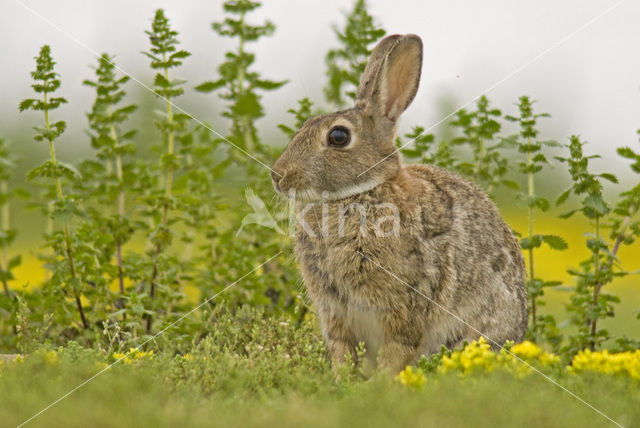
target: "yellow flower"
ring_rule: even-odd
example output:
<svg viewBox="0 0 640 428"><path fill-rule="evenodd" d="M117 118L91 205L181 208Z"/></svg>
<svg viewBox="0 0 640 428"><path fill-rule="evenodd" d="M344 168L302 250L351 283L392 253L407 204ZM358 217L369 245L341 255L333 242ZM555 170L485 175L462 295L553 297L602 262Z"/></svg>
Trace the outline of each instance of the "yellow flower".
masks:
<svg viewBox="0 0 640 428"><path fill-rule="evenodd" d="M567 367L568 371L573 374L584 371L589 371L607 374L615 374L626 373L632 378L640 380L640 350L631 351L627 351L619 353L610 353L606 350L600 351L592 351L587 349L578 352L574 357L571 366Z"/></svg>
<svg viewBox="0 0 640 428"><path fill-rule="evenodd" d="M49 351L43 351L44 358L46 364L54 366L59 364L60 360L59 356L57 352L53 350Z"/></svg>
<svg viewBox="0 0 640 428"><path fill-rule="evenodd" d="M530 341L525 341L511 347L510 352L526 361L539 361L541 364L546 366L554 364L560 361L559 357L546 351Z"/></svg>
<svg viewBox="0 0 640 428"><path fill-rule="evenodd" d="M415 369L411 366L406 366L406 368L396 376L396 380L402 384L406 386L411 387L418 389L422 387L426 381L426 378L422 371Z"/></svg>
<svg viewBox="0 0 640 428"><path fill-rule="evenodd" d="M480 369L486 371L493 371L496 367L497 363L501 363L501 360L497 354L492 351L490 346L482 336L481 338L468 344L462 351L455 351L449 356L443 356L441 364L438 369L442 373L447 373L451 371L458 370L465 374Z"/></svg>
<svg viewBox="0 0 640 428"><path fill-rule="evenodd" d="M529 341L524 341L524 342L517 344L512 347L510 351L514 354L524 359L536 359L543 351L539 346Z"/></svg>
<svg viewBox="0 0 640 428"><path fill-rule="evenodd" d="M113 357L117 360L121 360L126 364L131 364L141 360L152 359L154 355L154 350L146 351L142 351L137 348L130 348L129 352L125 353L118 353L120 352L113 353Z"/></svg>

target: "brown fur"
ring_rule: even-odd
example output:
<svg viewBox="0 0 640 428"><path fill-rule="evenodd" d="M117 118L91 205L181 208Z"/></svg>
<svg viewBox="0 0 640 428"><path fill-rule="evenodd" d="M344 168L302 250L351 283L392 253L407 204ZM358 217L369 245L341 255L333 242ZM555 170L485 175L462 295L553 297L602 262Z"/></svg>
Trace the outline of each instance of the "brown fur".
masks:
<svg viewBox="0 0 640 428"><path fill-rule="evenodd" d="M477 186L449 172L430 165L402 165L394 144L396 120L415 96L420 76L422 45L419 37L394 35L383 39L374 50L363 76L354 108L313 118L306 122L273 167L274 186L284 193L294 188L303 199L314 201L325 191L326 198L305 211L300 211L310 230L298 227L295 247L308 293L318 313L334 366L343 362L347 354L353 355L358 342L364 342L369 360L375 362L376 356L384 367L396 371L415 361L422 354L437 352L442 344L452 348L466 340L478 339L479 331L499 345L507 340L521 341L527 322L524 264L519 245L492 202ZM350 128L353 142L346 148L327 147L326 134L336 124ZM391 206L398 207L400 227L397 234L376 235L376 224L391 214ZM392 221L382 221L382 231L391 231ZM474 328L458 320L439 306L455 314ZM361 211L367 214L363 225ZM361 174L379 161L375 167Z"/></svg>

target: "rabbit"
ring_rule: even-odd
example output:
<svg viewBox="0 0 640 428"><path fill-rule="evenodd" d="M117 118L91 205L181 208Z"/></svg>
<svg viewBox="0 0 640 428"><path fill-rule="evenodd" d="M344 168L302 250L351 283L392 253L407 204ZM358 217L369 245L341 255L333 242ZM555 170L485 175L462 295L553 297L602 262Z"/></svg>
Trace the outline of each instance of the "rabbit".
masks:
<svg viewBox="0 0 640 428"><path fill-rule="evenodd" d="M442 345L452 349L483 336L496 348L508 340L520 342L527 327L527 303L524 260L519 244L492 201L479 187L449 171L427 164L403 165L394 142L399 117L412 101L418 89L422 64L422 41L417 35L388 35L373 49L357 90L353 108L310 118L302 125L273 166L271 175L275 190L286 195L295 194L298 219L295 235L295 252L308 296L316 311L334 371L349 360L356 361L358 344L364 342L364 359L367 365L397 372L414 363L420 356L440 352Z"/></svg>

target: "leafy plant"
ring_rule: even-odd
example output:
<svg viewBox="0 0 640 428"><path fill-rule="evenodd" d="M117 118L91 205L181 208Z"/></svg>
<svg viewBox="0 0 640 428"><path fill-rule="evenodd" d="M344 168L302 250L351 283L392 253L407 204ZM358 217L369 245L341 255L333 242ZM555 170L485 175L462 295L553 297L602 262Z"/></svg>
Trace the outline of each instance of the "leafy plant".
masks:
<svg viewBox="0 0 640 428"><path fill-rule="evenodd" d="M326 56L328 82L324 89L326 100L339 108L345 107L348 99L354 100L360 77L364 70L374 44L385 35L385 31L373 18L368 12L365 0L356 0L353 9L346 17L346 22L342 30L334 27L334 32L342 46L329 51Z"/></svg>
<svg viewBox="0 0 640 428"><path fill-rule="evenodd" d="M519 112L519 116L504 116L507 120L517 123L520 129L519 134L512 136L510 140L516 144L518 152L526 156L526 160L520 161L518 165L519 172L527 177L527 192L518 192L518 198L526 203L528 223L528 235L520 239L521 248L528 253L528 275L527 288L529 299L529 309L531 320L529 327L529 336L539 342L544 334L547 341L559 344L560 336L553 316L548 314L543 315L537 309L545 304L541 299L544 294L544 288L560 285L560 281L546 281L536 277L535 271L534 250L540 247L544 243L554 250L565 250L567 246L566 241L559 236L555 235L536 234L534 229L536 209L545 213L550 207L549 201L536 193L535 178L549 163L542 150L544 146L557 148L559 144L553 141L542 141L537 138L539 133L537 126L538 119L551 117L546 113L534 113L533 108L534 101L530 100L528 96L521 96L517 105Z"/></svg>
<svg viewBox="0 0 640 428"><path fill-rule="evenodd" d="M450 142L446 140L441 140L436 146L434 134L426 133L424 128L420 126L415 126L410 133L405 134L404 137L409 140L412 144L403 143L401 139L397 137L397 146L401 148L401 153L408 158L420 162L435 165L447 169L456 169L457 159Z"/></svg>
<svg viewBox="0 0 640 428"><path fill-rule="evenodd" d="M12 271L21 264L21 256L17 255L11 258L9 256L9 248L15 238L17 232L16 229L11 227L10 220L10 204L13 194L10 190L9 183L15 168L15 164L11 153L10 148L4 139L0 138L0 244L1 248L0 261L0 281L6 297L10 300L13 297L9 287L9 281L16 279Z"/></svg>
<svg viewBox="0 0 640 428"><path fill-rule="evenodd" d="M464 109L458 111L451 125L461 130L462 135L453 139L451 143L455 146L467 146L471 151L472 157L471 161L459 162L454 165L456 170L482 187L488 194L492 193L497 186L502 185L514 189L519 189L517 183L504 177L509 170L507 158L501 153L503 149L511 148L513 143L508 139L502 139L496 143L496 138L501 129L499 120L503 115L499 109L490 107L488 99L483 95L478 100L474 111L469 112Z"/></svg>
<svg viewBox="0 0 640 428"><path fill-rule="evenodd" d="M224 11L229 15L221 22L213 22L212 29L221 36L235 38L238 42L237 51L225 53L226 61L221 64L218 69L220 78L212 81L207 81L197 86L196 90L206 93L223 88L226 90L219 96L228 102L227 109L221 114L232 121L230 140L244 150L251 154L262 151L256 134L255 121L265 115L260 101L261 97L257 91L269 91L278 89L288 81L275 81L262 78L259 73L252 71L251 67L255 61L255 55L245 49L245 45L273 34L275 27L272 22L267 21L260 25L250 25L246 20L246 15L260 7L262 3L246 0L228 0L223 5Z"/></svg>
<svg viewBox="0 0 640 428"><path fill-rule="evenodd" d="M296 109L292 108L287 110L287 112L294 116L294 123L292 128L284 124L279 124L278 127L287 137L290 141L297 131L312 114L312 108L313 104L308 97L304 97L298 101L298 108Z"/></svg>
<svg viewBox="0 0 640 428"><path fill-rule="evenodd" d="M68 264L68 272L61 272L51 280L59 286L70 289L74 299L83 327L88 329L89 325L80 299L82 283L77 275L72 244L72 238L69 223L70 217L75 209L73 200L65 197L62 188L61 176L71 176L77 172L72 166L58 162L56 158L54 142L65 130L67 124L63 121L51 122L49 113L68 101L61 97L54 97L53 93L60 87L59 75L54 71L55 62L51 56L50 46L46 45L40 49L39 55L36 59L36 70L30 73L35 82L31 86L37 94L42 94L42 98L26 99L21 102L19 106L20 111L30 110L35 111L42 111L44 115L44 127L33 127L36 131L35 141L46 141L49 145L50 159L32 170L29 174L29 178L44 177L54 179L55 183L57 200L55 201L53 215L63 221L63 235L55 234L50 237L50 243L57 253L65 257Z"/></svg>
<svg viewBox="0 0 640 428"><path fill-rule="evenodd" d="M163 172L164 188L163 194L150 194L145 199L149 206L147 214L152 220L153 226L149 236L152 243L150 254L152 261L152 268L148 279L149 289L149 298L153 301L160 286L158 279L160 274L169 279L170 270L164 253L171 244L172 240L172 233L169 227L172 223L169 218L169 210L175 207L175 199L172 194L174 173L178 171L181 165L180 159L175 152L176 136L185 130L190 117L184 113L174 112L172 100L184 93L182 86L186 81L170 77L169 70L181 65L183 59L191 55L188 51L177 49L178 41L176 31L171 29L169 21L162 9L158 9L155 14L151 30L146 32L149 38L151 45L150 51L143 53L151 59L151 69L158 70L154 79L154 91L161 97L165 104L166 112L155 124L164 137L166 145L166 151L161 158L161 168ZM151 331L152 325L152 317L150 312L147 316L147 332ZM163 284L163 292L171 293L171 289Z"/></svg>
<svg viewBox="0 0 640 428"><path fill-rule="evenodd" d="M583 152L584 143L574 134L567 146L569 150L569 157L556 157L562 162L567 164L573 182L570 188L559 196L556 203L563 204L571 194L582 198L580 207L569 211L561 215L562 218L568 218L578 211L593 222L594 232L588 235L586 244L591 253L590 257L581 263L581 270L570 269L569 273L577 278L577 284L566 309L572 314L571 321L578 329L578 333L570 338L570 346L575 350L581 349L588 345L593 349L609 337L606 329L597 330L597 321L602 318L613 316L613 304L619 302L619 297L606 293L601 293L602 285L612 280L612 274L605 269L607 255L610 251L608 244L602 237L602 220L612 210L604 198L602 180L617 183L617 179L613 174L607 173L595 174L589 171L589 160L600 157L596 155L585 156Z"/></svg>
<svg viewBox="0 0 640 428"><path fill-rule="evenodd" d="M116 257L118 290L123 295L125 291L125 277L122 247L131 237L133 229L126 214L126 192L127 183L132 183L134 179L127 157L135 153L135 146L127 142L135 136L136 130L122 132L121 127L137 109L137 105L118 106L127 93L122 87L129 79L128 75L116 79L114 58L105 53L99 59L96 69L96 81L85 80L84 84L95 89L96 97L90 113L87 114L91 131L92 146L97 150L97 157L104 161L104 165L96 165L92 162L86 163L81 169L86 177L91 173L91 182L99 184L90 197L101 202L102 207L92 211L92 217L97 224L98 228L114 239ZM103 215L104 207L109 213L109 207L115 205L115 216Z"/></svg>

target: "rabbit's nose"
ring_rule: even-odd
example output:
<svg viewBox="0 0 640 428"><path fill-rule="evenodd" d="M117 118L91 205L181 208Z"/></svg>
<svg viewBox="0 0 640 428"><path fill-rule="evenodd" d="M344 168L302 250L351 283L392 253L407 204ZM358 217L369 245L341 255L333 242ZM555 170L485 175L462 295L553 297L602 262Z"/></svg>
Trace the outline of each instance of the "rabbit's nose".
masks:
<svg viewBox="0 0 640 428"><path fill-rule="evenodd" d="M282 177L282 175L274 170L275 169L271 169L270 174L273 182L277 188Z"/></svg>

